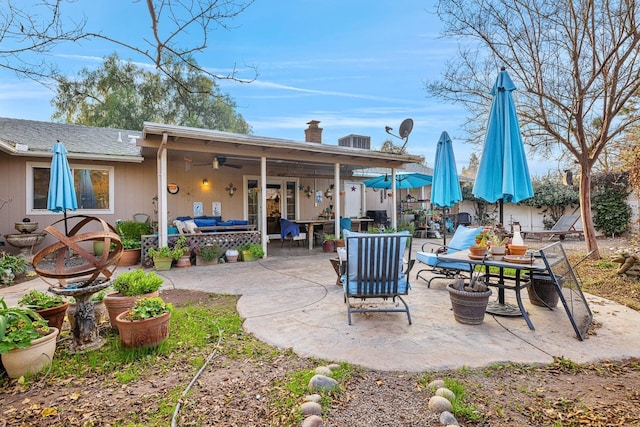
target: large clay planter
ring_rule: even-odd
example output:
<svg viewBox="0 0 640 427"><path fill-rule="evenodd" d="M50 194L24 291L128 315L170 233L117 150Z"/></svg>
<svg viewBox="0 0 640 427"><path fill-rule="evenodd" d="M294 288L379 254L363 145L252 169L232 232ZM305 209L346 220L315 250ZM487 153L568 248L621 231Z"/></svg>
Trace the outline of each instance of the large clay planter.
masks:
<svg viewBox="0 0 640 427"><path fill-rule="evenodd" d="M49 327L55 327L59 331L61 330L63 325L66 312L68 306L68 302L66 302L59 306L41 310L36 310L36 312L42 316L48 323Z"/></svg>
<svg viewBox="0 0 640 427"><path fill-rule="evenodd" d="M213 259L208 261L204 259L204 258L200 256L196 256L196 265L199 266L217 265L219 263L219 259L217 258Z"/></svg>
<svg viewBox="0 0 640 427"><path fill-rule="evenodd" d="M322 245L324 254L325 253L335 252L336 248L335 243L335 241L324 241Z"/></svg>
<svg viewBox="0 0 640 427"><path fill-rule="evenodd" d="M103 301L98 302L93 302L94 308L95 324L98 325L105 321L108 315L106 307ZM67 319L69 323L71 332L75 327L75 319L76 303L69 303L67 310Z"/></svg>
<svg viewBox="0 0 640 427"><path fill-rule="evenodd" d="M116 319L117 316L133 307L137 299L148 297L155 297L159 296L158 291L138 296L123 296L118 292L106 295L104 299L104 303L107 309L111 326L114 329L118 330Z"/></svg>
<svg viewBox="0 0 640 427"><path fill-rule="evenodd" d="M538 306L551 308L557 306L559 299L559 295L551 278L548 274L533 274L532 279L527 289L531 304Z"/></svg>
<svg viewBox="0 0 640 427"><path fill-rule="evenodd" d="M166 339L169 335L169 323L172 312L169 312L157 317L149 319L132 321L123 319L128 313L122 313L117 316L116 320L120 336L120 341L124 348L143 348L156 347Z"/></svg>
<svg viewBox="0 0 640 427"><path fill-rule="evenodd" d="M248 262L255 261L256 259L256 257L252 255L253 254L249 251L241 251L242 257L242 261L244 262Z"/></svg>
<svg viewBox="0 0 640 427"><path fill-rule="evenodd" d="M41 371L52 362L56 347L56 338L60 331L56 328L51 328L51 332L47 335L33 341L29 347L20 349L14 349L1 355L2 363L7 373L10 378L18 378L29 373L35 374Z"/></svg>
<svg viewBox="0 0 640 427"><path fill-rule="evenodd" d="M482 323L489 298L493 292L489 289L485 292L474 292L460 291L455 289L451 283L447 287L452 305L455 320L464 324L476 325Z"/></svg>
<svg viewBox="0 0 640 427"><path fill-rule="evenodd" d="M117 263L118 266L132 266L138 264L140 261L141 253L141 249L127 249L122 251L121 257Z"/></svg>
<svg viewBox="0 0 640 427"><path fill-rule="evenodd" d="M191 266L190 255L183 255L178 259L176 263L176 267L179 268L189 267Z"/></svg>
<svg viewBox="0 0 640 427"><path fill-rule="evenodd" d="M159 271L167 271L171 269L172 261L173 263L173 258L171 257L154 257L153 260L155 269Z"/></svg>

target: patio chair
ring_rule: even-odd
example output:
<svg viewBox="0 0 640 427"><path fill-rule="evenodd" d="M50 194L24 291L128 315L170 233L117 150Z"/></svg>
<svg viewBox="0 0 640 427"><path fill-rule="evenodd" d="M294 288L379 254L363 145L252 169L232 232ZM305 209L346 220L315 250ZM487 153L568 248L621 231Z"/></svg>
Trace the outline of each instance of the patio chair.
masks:
<svg viewBox="0 0 640 427"><path fill-rule="evenodd" d="M439 253L451 253L466 249L475 244L475 237L482 231L483 227L478 227L470 228L463 225L459 225L450 241L448 246L444 246L429 242L424 243L420 252L416 252L416 260L420 263L424 264L428 267L421 270L417 273L417 277L427 281L428 289L433 279L452 278L464 272L471 274L473 269L472 264L461 262L443 262L439 260ZM429 278L421 276L425 271L434 275Z"/></svg>
<svg viewBox="0 0 640 427"><path fill-rule="evenodd" d="M567 235L577 234L579 238L583 236L583 230L576 230L575 225L581 217L577 214L572 215L562 215L550 230L538 231L528 231L520 230L524 240L527 238L541 240L545 239L550 240L557 236L560 240L564 240Z"/></svg>
<svg viewBox="0 0 640 427"><path fill-rule="evenodd" d="M410 288L409 274L414 262L411 258L411 236L408 231L386 234L372 234L353 232L349 230L343 230L346 242L346 261L345 272L341 277L344 294L344 300L347 305L348 319L348 324L351 325L351 313L381 312L406 312L410 325L411 319L409 308L401 295L407 295ZM352 306L351 299L359 299L363 301L374 298L386 300L390 299L395 303L396 298L401 301L404 307L395 304L391 306L367 306L363 304L358 307ZM407 261L405 270L404 255L408 249Z"/></svg>
<svg viewBox="0 0 640 427"><path fill-rule="evenodd" d="M306 233L300 230L300 225L283 218L280 218L281 232L281 248L284 244L284 240L289 240L289 249L293 241L297 241L298 246L300 241L306 241Z"/></svg>

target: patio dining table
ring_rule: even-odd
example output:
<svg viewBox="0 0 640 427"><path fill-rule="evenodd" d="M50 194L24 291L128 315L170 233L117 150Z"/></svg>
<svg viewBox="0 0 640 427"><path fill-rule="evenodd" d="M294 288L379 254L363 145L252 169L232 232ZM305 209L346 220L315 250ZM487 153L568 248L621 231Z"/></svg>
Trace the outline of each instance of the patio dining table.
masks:
<svg viewBox="0 0 640 427"><path fill-rule="evenodd" d="M465 250L451 253L439 254L439 260L445 262L468 263L474 267L479 265L485 267L485 280L489 286L494 286L498 288L498 297L497 301L490 301L485 312L492 314L502 316L522 316L530 329L535 331L535 329L523 305L521 297L521 290L529 285L529 281L522 280L522 271L529 272L531 277L532 273L542 273L547 271L547 267L537 251L531 251L528 256L522 257L506 257L510 261L502 260L494 260L491 255L487 255L481 258L473 259L469 257L469 251ZM505 302L505 289L511 290L515 291L517 306L509 303ZM499 271L497 283L490 282L491 276L489 272L490 267L497 267ZM505 276L504 271L506 268L515 269L515 276ZM507 281L513 281L513 284L507 284Z"/></svg>
<svg viewBox="0 0 640 427"><path fill-rule="evenodd" d="M302 219L298 220L292 220L294 223L306 226L308 230L307 234L309 243L308 245L310 250L313 249L313 243L314 227L319 225L330 224L334 223L334 219ZM351 218L351 223L357 226L357 231L361 231L361 224L364 222L373 222L373 218Z"/></svg>

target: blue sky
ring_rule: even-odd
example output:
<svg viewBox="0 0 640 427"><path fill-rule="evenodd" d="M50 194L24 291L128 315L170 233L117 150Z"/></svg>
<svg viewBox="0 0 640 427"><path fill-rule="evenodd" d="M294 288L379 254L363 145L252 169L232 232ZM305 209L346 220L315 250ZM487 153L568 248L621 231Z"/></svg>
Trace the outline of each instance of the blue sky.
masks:
<svg viewBox="0 0 640 427"><path fill-rule="evenodd" d="M385 140L391 139L398 145L404 142L385 133L385 126L391 126L396 134L403 119L412 118L415 123L406 148L410 153L424 156L429 166L433 166L436 144L442 131L447 131L452 139L459 173L473 151L480 155L481 147L462 143L464 114L462 106L446 104L426 96L425 81L438 79L448 59L455 55L456 47L454 41L438 38L441 26L433 11L435 2L415 0L257 0L249 9L229 23L230 29L219 29L211 36L208 51L197 58L199 64L214 72L225 74L235 65L241 77L251 77L253 72L248 66L257 66L258 80L248 84L220 81L221 89L236 101L239 111L257 135L304 141L304 130L309 120L320 120L325 144L337 144L338 138L351 134L370 135L373 147L379 148ZM74 5L84 12L91 27L125 40L139 40L147 24L145 2L119 2L122 6L114 7L112 2L82 0ZM0 116L49 121L53 110L49 102L53 93L29 80L20 80L5 71L0 71ZM68 45L56 51L58 63L72 76L83 67L96 67L116 48L102 43L86 43L82 46ZM549 163L529 161L532 174L542 174ZM128 51L120 49L118 53L125 59L141 60Z"/></svg>

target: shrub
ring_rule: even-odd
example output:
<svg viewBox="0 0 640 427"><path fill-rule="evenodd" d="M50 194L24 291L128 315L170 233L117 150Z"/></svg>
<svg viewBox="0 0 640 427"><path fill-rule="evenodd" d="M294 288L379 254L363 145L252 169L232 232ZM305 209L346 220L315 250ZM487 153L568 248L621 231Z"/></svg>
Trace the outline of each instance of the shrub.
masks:
<svg viewBox="0 0 640 427"><path fill-rule="evenodd" d="M18 300L18 304L29 308L35 310L42 310L63 305L64 301L61 296L51 294L33 289L26 294Z"/></svg>
<svg viewBox="0 0 640 427"><path fill-rule="evenodd" d="M138 269L133 271L129 271L121 274L116 278L113 284L114 290L125 296L137 296L157 291L161 286L164 279L153 271L146 272L142 269Z"/></svg>

